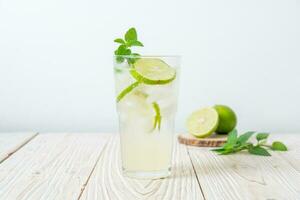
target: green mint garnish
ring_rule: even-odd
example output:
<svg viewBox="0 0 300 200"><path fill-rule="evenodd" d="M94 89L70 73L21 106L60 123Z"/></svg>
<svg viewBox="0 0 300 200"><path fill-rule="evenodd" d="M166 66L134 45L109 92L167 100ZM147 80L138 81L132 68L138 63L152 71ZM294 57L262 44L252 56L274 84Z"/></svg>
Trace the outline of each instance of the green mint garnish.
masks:
<svg viewBox="0 0 300 200"><path fill-rule="evenodd" d="M124 57L122 56L128 56L126 59L129 64L133 64L138 56L141 56L137 53L133 53L131 49L130 48L134 46L141 47L143 47L143 44L139 41L138 40L137 33L135 29L136 28L130 28L125 34L124 39L120 38L115 39L114 42L120 44L116 50L115 49L114 53L116 56L116 60L119 64L120 63L124 62Z"/></svg>
<svg viewBox="0 0 300 200"><path fill-rule="evenodd" d="M122 44L125 44L125 41L123 39L119 38L118 38L114 40L114 42Z"/></svg>
<svg viewBox="0 0 300 200"><path fill-rule="evenodd" d="M127 42L132 41L136 41L137 39L137 33L135 29L136 28L131 28L126 32L125 37L125 39Z"/></svg>
<svg viewBox="0 0 300 200"><path fill-rule="evenodd" d="M251 131L241 134L238 138L237 130L234 129L234 130L229 133L227 138L227 142L221 147L216 149L211 150L214 151L221 155L225 155L235 153L244 150L246 150L251 154L262 156L271 156L271 155L268 151L268 149L272 150L281 151L287 151L287 147L281 142L277 141L273 142L272 145L269 145L265 144L269 135L268 133L257 133L256 136L257 143L255 144L252 143L248 141L255 132Z"/></svg>
<svg viewBox="0 0 300 200"><path fill-rule="evenodd" d="M251 155L252 154L262 156L271 156L271 154L264 148L260 146L249 146L248 151Z"/></svg>
<svg viewBox="0 0 300 200"><path fill-rule="evenodd" d="M247 144L246 143L251 136L255 133L254 131L250 131L248 132L247 132L239 136L237 142L238 143L241 145Z"/></svg>
<svg viewBox="0 0 300 200"><path fill-rule="evenodd" d="M271 148L272 150L281 151L287 151L288 150L286 146L281 142L277 141L275 141L274 143L273 141Z"/></svg>
<svg viewBox="0 0 300 200"><path fill-rule="evenodd" d="M267 139L269 135L268 133L257 133L256 137L257 141L259 141Z"/></svg>

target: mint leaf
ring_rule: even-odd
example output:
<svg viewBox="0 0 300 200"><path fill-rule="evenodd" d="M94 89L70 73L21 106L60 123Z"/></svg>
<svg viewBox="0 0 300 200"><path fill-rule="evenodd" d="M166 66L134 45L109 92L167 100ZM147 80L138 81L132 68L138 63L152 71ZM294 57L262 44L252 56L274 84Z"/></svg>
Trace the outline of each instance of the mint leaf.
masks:
<svg viewBox="0 0 300 200"><path fill-rule="evenodd" d="M130 55L131 54L131 50L126 47L126 45L120 45L119 47L115 52L116 55Z"/></svg>
<svg viewBox="0 0 300 200"><path fill-rule="evenodd" d="M231 150L229 149L227 150L225 150L217 153L219 153L219 155L226 155L234 153L235 151L234 152L231 148Z"/></svg>
<svg viewBox="0 0 300 200"><path fill-rule="evenodd" d="M135 29L136 28L131 28L126 32L125 36L125 40L128 42L129 41L136 41L137 39L137 33Z"/></svg>
<svg viewBox="0 0 300 200"><path fill-rule="evenodd" d="M118 38L114 40L114 42L122 44L125 44L125 41L123 39L119 38Z"/></svg>
<svg viewBox="0 0 300 200"><path fill-rule="evenodd" d="M259 146L253 146L255 147L250 147L248 148L248 152L251 154L263 156L271 156L271 154L265 149Z"/></svg>
<svg viewBox="0 0 300 200"><path fill-rule="evenodd" d="M233 130L229 133L229 134L227 138L227 142L230 143L236 143L237 139L237 130L235 129Z"/></svg>
<svg viewBox="0 0 300 200"><path fill-rule="evenodd" d="M136 60L135 58L127 58L127 62L130 64L134 64Z"/></svg>
<svg viewBox="0 0 300 200"><path fill-rule="evenodd" d="M212 151L221 152L225 150L224 148L219 148L215 149L210 150Z"/></svg>
<svg viewBox="0 0 300 200"><path fill-rule="evenodd" d="M141 55L137 53L132 53L131 55L135 57L139 57Z"/></svg>
<svg viewBox="0 0 300 200"><path fill-rule="evenodd" d="M272 150L281 151L287 151L288 150L286 146L281 142L277 141L275 141L274 143L273 141L271 148Z"/></svg>
<svg viewBox="0 0 300 200"><path fill-rule="evenodd" d="M136 53L131 53L131 56L133 57L128 57L127 59L128 63L133 64L138 58L139 60L140 54Z"/></svg>
<svg viewBox="0 0 300 200"><path fill-rule="evenodd" d="M120 56L116 56L116 60L119 64L120 63L124 62L124 57Z"/></svg>
<svg viewBox="0 0 300 200"><path fill-rule="evenodd" d="M270 133L258 133L256 136L257 141L260 141L268 138L269 134Z"/></svg>
<svg viewBox="0 0 300 200"><path fill-rule="evenodd" d="M224 145L223 148L225 149L229 149L233 148L237 141L237 130L235 129L233 130L228 134L227 141Z"/></svg>
<svg viewBox="0 0 300 200"><path fill-rule="evenodd" d="M216 152L220 155L225 155L230 153L234 153L234 149L228 149L220 148L216 148L218 149L213 149L210 151L215 151Z"/></svg>
<svg viewBox="0 0 300 200"><path fill-rule="evenodd" d="M254 131L251 131L247 132L239 136L237 140L237 143L244 144L248 141L251 136L255 133Z"/></svg>
<svg viewBox="0 0 300 200"><path fill-rule="evenodd" d="M131 50L126 47L126 45L120 45L118 49L114 52L116 56L116 61L120 63L122 63L124 61L124 57L122 56L126 55L130 55L131 54Z"/></svg>
<svg viewBox="0 0 300 200"><path fill-rule="evenodd" d="M120 69L116 68L113 70L117 73L121 73L123 71Z"/></svg>
<svg viewBox="0 0 300 200"><path fill-rule="evenodd" d="M138 58L140 55L136 53L132 53L130 47L134 46L138 46L143 47L143 44L139 41L137 39L137 33L135 29L136 28L130 28L126 33L124 39L120 38L115 39L114 42L119 43L120 45L114 52L116 56L115 58L117 62L121 63L125 60L127 61L129 65L133 64ZM124 57L124 55L128 55L128 57Z"/></svg>
<svg viewBox="0 0 300 200"><path fill-rule="evenodd" d="M141 42L134 40L133 41L129 41L127 42L127 46L131 47L132 46L138 46L143 47L143 44Z"/></svg>

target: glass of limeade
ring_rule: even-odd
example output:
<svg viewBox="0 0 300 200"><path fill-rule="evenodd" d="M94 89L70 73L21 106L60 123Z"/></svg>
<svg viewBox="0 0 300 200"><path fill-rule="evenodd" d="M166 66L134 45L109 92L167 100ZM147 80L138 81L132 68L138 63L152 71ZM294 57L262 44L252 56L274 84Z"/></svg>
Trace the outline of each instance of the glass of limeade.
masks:
<svg viewBox="0 0 300 200"><path fill-rule="evenodd" d="M154 179L168 177L171 173L172 153L174 129L174 121L177 108L178 84L180 56L114 56L114 70L115 78L117 110L119 119L119 127L121 146L121 154L123 174L128 177L146 179Z"/></svg>

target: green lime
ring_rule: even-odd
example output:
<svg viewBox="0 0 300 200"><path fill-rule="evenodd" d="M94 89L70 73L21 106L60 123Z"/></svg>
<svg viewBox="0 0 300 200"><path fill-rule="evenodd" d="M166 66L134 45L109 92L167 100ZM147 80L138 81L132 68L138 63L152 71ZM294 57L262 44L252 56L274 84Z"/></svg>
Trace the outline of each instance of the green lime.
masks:
<svg viewBox="0 0 300 200"><path fill-rule="evenodd" d="M237 118L235 113L234 112L230 107L223 105L215 105L214 107L217 112L218 112L219 118L219 124L216 132L222 134L226 134L233 130L236 126L237 122Z"/></svg>
<svg viewBox="0 0 300 200"><path fill-rule="evenodd" d="M151 58L143 58L139 59L133 64L133 68L130 72L133 77L139 82L142 82L146 84L155 85L160 85L169 83L174 80L176 76L176 72L174 68L171 67L163 61L159 59Z"/></svg>
<svg viewBox="0 0 300 200"><path fill-rule="evenodd" d="M187 127L189 133L197 137L201 137L202 138L207 137L214 133L218 126L218 123L219 119L217 111L214 108L208 107L196 111L191 114L188 118L186 123L186 127Z"/></svg>

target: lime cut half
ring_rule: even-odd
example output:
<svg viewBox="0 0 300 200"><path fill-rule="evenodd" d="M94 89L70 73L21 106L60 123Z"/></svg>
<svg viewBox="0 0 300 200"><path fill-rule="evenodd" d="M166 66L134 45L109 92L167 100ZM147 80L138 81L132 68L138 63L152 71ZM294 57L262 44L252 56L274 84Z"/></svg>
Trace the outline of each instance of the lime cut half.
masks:
<svg viewBox="0 0 300 200"><path fill-rule="evenodd" d="M158 85L167 84L173 81L176 77L176 71L162 60L153 58L141 58L136 61L133 65L133 69L131 69L130 73L137 81L152 85Z"/></svg>
<svg viewBox="0 0 300 200"><path fill-rule="evenodd" d="M203 138L209 136L215 132L218 126L218 123L219 119L217 111L214 108L208 107L196 111L191 114L188 118L186 124L189 133L197 137Z"/></svg>

